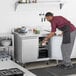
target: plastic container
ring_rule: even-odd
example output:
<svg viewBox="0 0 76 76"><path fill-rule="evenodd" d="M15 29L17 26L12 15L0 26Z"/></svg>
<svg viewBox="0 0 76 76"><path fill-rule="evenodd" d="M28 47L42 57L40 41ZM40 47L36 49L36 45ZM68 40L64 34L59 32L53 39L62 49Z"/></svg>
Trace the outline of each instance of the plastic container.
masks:
<svg viewBox="0 0 76 76"><path fill-rule="evenodd" d="M1 43L3 46L9 46L11 44L11 40L2 40Z"/></svg>

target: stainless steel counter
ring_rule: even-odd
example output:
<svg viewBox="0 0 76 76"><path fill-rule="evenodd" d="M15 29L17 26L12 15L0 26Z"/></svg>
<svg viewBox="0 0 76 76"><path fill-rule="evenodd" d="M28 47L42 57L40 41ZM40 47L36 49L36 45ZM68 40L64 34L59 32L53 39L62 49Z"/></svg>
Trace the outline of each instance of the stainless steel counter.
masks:
<svg viewBox="0 0 76 76"><path fill-rule="evenodd" d="M13 68L17 68L21 70L25 73L24 76L37 76L26 69L22 67L16 63L10 60L6 60L8 61L0 61L0 70Z"/></svg>

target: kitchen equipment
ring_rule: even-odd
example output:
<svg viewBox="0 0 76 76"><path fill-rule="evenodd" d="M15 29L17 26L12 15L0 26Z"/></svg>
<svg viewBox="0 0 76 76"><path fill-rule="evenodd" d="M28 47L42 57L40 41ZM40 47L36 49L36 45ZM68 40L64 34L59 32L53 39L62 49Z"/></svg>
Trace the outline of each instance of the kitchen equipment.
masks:
<svg viewBox="0 0 76 76"><path fill-rule="evenodd" d="M28 35L30 36L26 35L28 36L24 35L24 36L16 33L14 34L15 40L14 38L15 42L15 47L16 45L15 50L15 55L16 61L22 64L28 63L29 62L33 62L37 60L38 56L38 37L35 35Z"/></svg>
<svg viewBox="0 0 76 76"><path fill-rule="evenodd" d="M0 76L3 76L1 73Z"/></svg>
<svg viewBox="0 0 76 76"><path fill-rule="evenodd" d="M5 39L1 41L1 44L4 46L9 46L11 44L11 40L10 40Z"/></svg>
<svg viewBox="0 0 76 76"><path fill-rule="evenodd" d="M15 76L23 76L24 74L24 72L17 68L12 68L8 70Z"/></svg>
<svg viewBox="0 0 76 76"><path fill-rule="evenodd" d="M19 3L30 3L32 1L28 0L20 0Z"/></svg>
<svg viewBox="0 0 76 76"><path fill-rule="evenodd" d="M37 0L31 0L33 4L34 3L37 3Z"/></svg>
<svg viewBox="0 0 76 76"><path fill-rule="evenodd" d="M11 73L13 72L11 72L6 69L4 70L0 70L0 74L4 76L15 76Z"/></svg>
<svg viewBox="0 0 76 76"><path fill-rule="evenodd" d="M2 75L3 76L23 76L24 75L23 71L19 70L21 69L15 68L10 68L12 69L8 69L0 70L0 74L2 74L0 76Z"/></svg>
<svg viewBox="0 0 76 76"><path fill-rule="evenodd" d="M26 32L26 27L24 26L21 27L21 32L24 33Z"/></svg>
<svg viewBox="0 0 76 76"><path fill-rule="evenodd" d="M23 34L27 33L27 30L25 26L21 26L23 27L17 28L16 27L15 32L17 32L21 34Z"/></svg>
<svg viewBox="0 0 76 76"><path fill-rule="evenodd" d="M8 54L6 51L0 51L0 61L4 61L11 60L11 56L9 55Z"/></svg>
<svg viewBox="0 0 76 76"><path fill-rule="evenodd" d="M13 42L11 37L5 37L5 36L4 37L1 37L1 40L0 40L0 46L1 48L0 48L0 61L11 60L12 59L12 56L14 57L14 55L12 55L12 52L14 54L14 51L12 51L13 50L12 44L13 45ZM13 59L14 59L14 58Z"/></svg>
<svg viewBox="0 0 76 76"><path fill-rule="evenodd" d="M37 3L37 0L19 0L19 3Z"/></svg>
<svg viewBox="0 0 76 76"><path fill-rule="evenodd" d="M34 29L33 28L33 33L38 34L40 34L40 30Z"/></svg>
<svg viewBox="0 0 76 76"><path fill-rule="evenodd" d="M39 58L47 58L48 56L48 44L44 45L43 47L42 45L42 41L43 41L45 37L39 37Z"/></svg>
<svg viewBox="0 0 76 76"><path fill-rule="evenodd" d="M19 0L20 3L27 3L27 0Z"/></svg>
<svg viewBox="0 0 76 76"><path fill-rule="evenodd" d="M0 61L0 70L4 70L4 69L8 70L13 68L17 68L25 73L24 74L23 76L38 76L29 71L25 68L24 68L18 64L14 61L10 60L7 61ZM0 75L1 76L1 73Z"/></svg>

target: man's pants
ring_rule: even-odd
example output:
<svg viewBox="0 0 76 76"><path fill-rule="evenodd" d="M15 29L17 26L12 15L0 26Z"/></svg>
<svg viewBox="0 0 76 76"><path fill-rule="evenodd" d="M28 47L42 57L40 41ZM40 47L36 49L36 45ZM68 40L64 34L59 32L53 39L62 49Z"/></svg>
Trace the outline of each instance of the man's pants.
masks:
<svg viewBox="0 0 76 76"><path fill-rule="evenodd" d="M74 32L71 32L71 42L67 44L63 44L62 42L61 48L63 59L63 64L66 66L72 65L71 58L70 59L73 48L75 40L76 32L76 31L72 31Z"/></svg>

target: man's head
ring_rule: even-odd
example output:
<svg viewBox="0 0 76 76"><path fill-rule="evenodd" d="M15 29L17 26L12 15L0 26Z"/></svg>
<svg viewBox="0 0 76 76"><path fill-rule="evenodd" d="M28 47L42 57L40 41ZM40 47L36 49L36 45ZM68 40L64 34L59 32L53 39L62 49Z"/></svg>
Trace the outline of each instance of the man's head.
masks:
<svg viewBox="0 0 76 76"><path fill-rule="evenodd" d="M51 21L53 18L53 14L54 13L48 12L45 14L45 19L46 17L47 21Z"/></svg>

